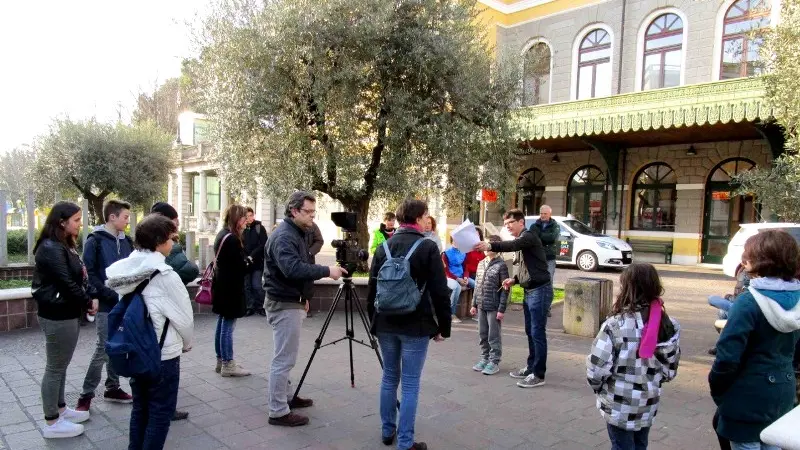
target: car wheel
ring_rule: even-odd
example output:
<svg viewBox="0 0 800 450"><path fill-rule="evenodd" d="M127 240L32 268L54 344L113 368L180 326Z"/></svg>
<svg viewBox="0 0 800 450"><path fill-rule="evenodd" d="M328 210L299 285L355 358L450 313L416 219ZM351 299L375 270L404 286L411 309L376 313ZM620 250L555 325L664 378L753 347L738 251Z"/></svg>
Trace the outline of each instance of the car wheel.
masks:
<svg viewBox="0 0 800 450"><path fill-rule="evenodd" d="M591 251L584 251L579 254L577 258L577 263L579 268L583 271L589 272L593 272L597 270L598 266L598 262L597 257L595 253Z"/></svg>

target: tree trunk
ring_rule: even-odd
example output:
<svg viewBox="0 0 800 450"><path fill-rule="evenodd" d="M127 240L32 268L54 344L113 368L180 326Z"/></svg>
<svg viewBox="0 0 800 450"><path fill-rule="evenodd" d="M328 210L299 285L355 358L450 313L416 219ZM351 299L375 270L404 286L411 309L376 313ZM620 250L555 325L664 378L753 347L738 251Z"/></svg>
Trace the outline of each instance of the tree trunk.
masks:
<svg viewBox="0 0 800 450"><path fill-rule="evenodd" d="M89 208L91 225L99 225L104 223L103 216L103 207L105 196L97 196L90 193L84 195L89 201Z"/></svg>

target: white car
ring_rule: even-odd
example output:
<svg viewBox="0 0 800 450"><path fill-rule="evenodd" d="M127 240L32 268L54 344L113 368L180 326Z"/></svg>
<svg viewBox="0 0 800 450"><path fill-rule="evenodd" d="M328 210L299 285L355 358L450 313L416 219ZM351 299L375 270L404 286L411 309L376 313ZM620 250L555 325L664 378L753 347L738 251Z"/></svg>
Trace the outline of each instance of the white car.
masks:
<svg viewBox="0 0 800 450"><path fill-rule="evenodd" d="M728 245L728 250L722 261L724 275L736 278L741 267L741 259L743 252L745 242L752 236L763 230L770 229L783 229L793 236L800 243L800 224L796 223L751 223L749 224L741 224L740 228L730 241Z"/></svg>
<svg viewBox="0 0 800 450"><path fill-rule="evenodd" d="M557 264L576 265L582 270L588 272L595 271L600 267L624 268L631 264L633 257L632 247L624 241L610 236L597 233L585 224L575 219L562 216L551 216L559 224L561 233L560 251L556 259ZM526 216L525 221L528 230L540 216ZM510 235L504 228L500 234L505 239L511 239Z"/></svg>

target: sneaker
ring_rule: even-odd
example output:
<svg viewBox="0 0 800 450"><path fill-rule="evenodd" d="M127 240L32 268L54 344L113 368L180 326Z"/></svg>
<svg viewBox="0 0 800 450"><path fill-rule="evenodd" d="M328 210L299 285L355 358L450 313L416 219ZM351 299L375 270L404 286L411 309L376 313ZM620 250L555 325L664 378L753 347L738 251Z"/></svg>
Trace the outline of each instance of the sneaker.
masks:
<svg viewBox="0 0 800 450"><path fill-rule="evenodd" d="M451 319L451 323L455 323L457 324L462 323L462 320L457 317L458 316L453 315Z"/></svg>
<svg viewBox="0 0 800 450"><path fill-rule="evenodd" d="M499 366L493 362L489 362L481 372L485 375L493 375L499 372Z"/></svg>
<svg viewBox="0 0 800 450"><path fill-rule="evenodd" d="M217 358L217 360L215 370L216 373L221 373L222 364L222 360L219 358Z"/></svg>
<svg viewBox="0 0 800 450"><path fill-rule="evenodd" d="M474 365L472 369L479 372L484 370L488 362L486 360L482 360L480 361Z"/></svg>
<svg viewBox="0 0 800 450"><path fill-rule="evenodd" d="M60 413L59 418L76 424L82 423L90 419L90 413L88 410L84 411L72 409L68 407L63 411L65 412Z"/></svg>
<svg viewBox="0 0 800 450"><path fill-rule="evenodd" d="M305 416L291 412L281 417L275 418L269 418L267 422L271 425L292 427L301 426L307 425L309 422L309 418Z"/></svg>
<svg viewBox="0 0 800 450"><path fill-rule="evenodd" d="M530 388L542 386L545 384L545 380L539 378L532 374L528 376L523 380L517 383L517 386L524 388Z"/></svg>
<svg viewBox="0 0 800 450"><path fill-rule="evenodd" d="M75 410L77 411L86 412L90 411L90 409L92 398L90 397L79 397Z"/></svg>
<svg viewBox="0 0 800 450"><path fill-rule="evenodd" d="M249 376L252 374L248 371L247 371L240 366L233 360L222 363L221 373L220 373L222 377L242 377Z"/></svg>
<svg viewBox="0 0 800 450"><path fill-rule="evenodd" d="M129 394L124 391L120 388L113 388L105 391L104 396L104 400L110 402L120 403L127 404L132 403L133 397Z"/></svg>
<svg viewBox="0 0 800 450"><path fill-rule="evenodd" d="M187 411L182 411L176 410L171 420L172 421L177 421L184 420L188 418L189 414Z"/></svg>
<svg viewBox="0 0 800 450"><path fill-rule="evenodd" d="M428 449L427 445L423 442L416 442L407 450L428 450Z"/></svg>
<svg viewBox="0 0 800 450"><path fill-rule="evenodd" d="M84 430L83 425L73 423L60 417L53 425L45 425L42 429L42 436L47 439L68 438L75 437L83 434Z"/></svg>
<svg viewBox="0 0 800 450"><path fill-rule="evenodd" d="M509 374L512 378L519 379L523 379L530 375L532 372L527 369L527 367L525 367L509 373Z"/></svg>
<svg viewBox="0 0 800 450"><path fill-rule="evenodd" d="M288 403L289 407L293 409L305 408L313 406L313 400L309 399L302 398L298 396L294 396Z"/></svg>
<svg viewBox="0 0 800 450"><path fill-rule="evenodd" d="M392 446L396 437L396 431L389 436L382 436L382 443L387 446Z"/></svg>

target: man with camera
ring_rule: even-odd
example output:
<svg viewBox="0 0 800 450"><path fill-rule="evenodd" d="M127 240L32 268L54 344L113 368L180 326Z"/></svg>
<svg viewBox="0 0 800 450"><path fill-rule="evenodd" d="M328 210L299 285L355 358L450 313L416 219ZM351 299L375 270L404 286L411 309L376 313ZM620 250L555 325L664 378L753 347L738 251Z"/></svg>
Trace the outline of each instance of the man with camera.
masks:
<svg viewBox="0 0 800 450"><path fill-rule="evenodd" d="M326 267L312 263L306 240L306 233L311 232L316 211L316 201L313 195L304 191L297 191L290 196L285 209L285 219L270 236L265 250L264 283L266 294L266 307L268 322L272 326L274 350L270 369L269 386L269 424L294 427L308 424L308 417L292 412L292 410L312 406L312 400L298 397L290 399L289 374L296 362L299 346L301 327L309 307L305 299L309 298L314 281L326 277L337 280L348 272L337 266Z"/></svg>

